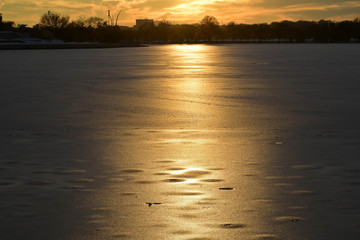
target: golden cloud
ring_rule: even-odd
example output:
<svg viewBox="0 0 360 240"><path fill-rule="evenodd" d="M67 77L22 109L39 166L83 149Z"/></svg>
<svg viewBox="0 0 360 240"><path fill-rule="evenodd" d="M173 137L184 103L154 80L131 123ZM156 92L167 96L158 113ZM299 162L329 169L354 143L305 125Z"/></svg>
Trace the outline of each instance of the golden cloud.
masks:
<svg viewBox="0 0 360 240"><path fill-rule="evenodd" d="M332 19L330 18L341 19L352 17L356 17L360 11L360 1L326 0L295 0L291 1L277 0L187 0L184 1L178 0L171 1L167 0L57 0L53 1L37 0L32 1L14 0L2 0L0 4L0 10L3 14L5 21L14 21L18 23L25 23L32 25L38 23L40 16L50 10L65 15L69 15L74 20L79 17L85 17L96 16L106 19L108 9L114 15L123 10L118 18L121 25L133 25L136 18L148 18L159 19L166 17L169 21L181 23L187 22L189 23L198 22L204 15L212 15L218 18L219 21L225 23L230 21L250 23L261 22L268 22L282 20L296 20L300 19L309 20L318 20L322 18Z"/></svg>

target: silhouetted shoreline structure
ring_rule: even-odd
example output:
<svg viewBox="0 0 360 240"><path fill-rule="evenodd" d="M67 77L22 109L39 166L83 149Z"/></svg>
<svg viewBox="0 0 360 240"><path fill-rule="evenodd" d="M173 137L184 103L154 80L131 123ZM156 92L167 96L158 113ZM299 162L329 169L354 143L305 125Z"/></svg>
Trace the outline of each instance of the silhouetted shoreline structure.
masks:
<svg viewBox="0 0 360 240"><path fill-rule="evenodd" d="M360 18L357 18L352 21L347 20L338 22L328 20L312 21L288 21L274 22L270 24L265 23L255 24L246 24L231 22L227 24L220 25L216 18L212 16L205 16L199 23L189 24L174 24L166 20L158 21L157 22L152 19L136 19L136 25L132 27L113 25L112 21L106 21L101 18L95 17L91 17L87 19L80 19L70 22L69 17L50 12L41 17L40 23L31 28L24 25L17 25L16 27L14 22L0 22L0 31L27 32L30 36L34 38L47 40L56 39L66 42L84 42L111 43L132 42L157 44L172 43L339 43L360 42Z"/></svg>
<svg viewBox="0 0 360 240"><path fill-rule="evenodd" d="M142 28L143 27L153 27L155 26L154 21L153 19L136 19L136 23L135 27L138 29Z"/></svg>

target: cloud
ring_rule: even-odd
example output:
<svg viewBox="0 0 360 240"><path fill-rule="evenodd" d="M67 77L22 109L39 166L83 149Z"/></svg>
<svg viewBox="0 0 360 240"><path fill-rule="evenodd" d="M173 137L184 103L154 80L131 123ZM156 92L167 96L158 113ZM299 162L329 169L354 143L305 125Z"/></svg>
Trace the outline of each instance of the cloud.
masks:
<svg viewBox="0 0 360 240"><path fill-rule="evenodd" d="M332 0L227 0L150 0L52 0L54 1L40 0L27 1L21 0L1 0L0 6L0 10L3 14L5 21L14 21L18 23L25 23L31 25L38 23L40 16L50 10L61 14L68 15L74 20L80 16L85 17L95 16L107 19L107 9L114 15L123 10L119 17L120 24L125 25L135 25L135 18L147 18L160 19L165 16L169 21L180 23L189 22L198 22L206 15L211 15L217 17L219 21L225 23L230 21L250 23L278 21L281 20L309 20L332 19L342 20L343 19L354 18L360 15L360 1Z"/></svg>
<svg viewBox="0 0 360 240"><path fill-rule="evenodd" d="M144 1L134 4L133 3L133 8L137 8L142 9L146 8L152 10L159 11L157 10L162 10L176 6L184 2L191 2L189 1L175 0L171 1L167 0L146 0L148 1Z"/></svg>
<svg viewBox="0 0 360 240"><path fill-rule="evenodd" d="M294 0L293 4L287 4L286 6L275 8L260 8L255 12L246 14L247 18L257 19L260 15L266 16L273 21L278 21L286 19L291 20L309 20L332 19L342 20L344 19L355 18L360 11L360 2L352 1L340 1L336 2L332 1L323 1L322 3L318 3L313 1L306 1L310 3L297 3Z"/></svg>

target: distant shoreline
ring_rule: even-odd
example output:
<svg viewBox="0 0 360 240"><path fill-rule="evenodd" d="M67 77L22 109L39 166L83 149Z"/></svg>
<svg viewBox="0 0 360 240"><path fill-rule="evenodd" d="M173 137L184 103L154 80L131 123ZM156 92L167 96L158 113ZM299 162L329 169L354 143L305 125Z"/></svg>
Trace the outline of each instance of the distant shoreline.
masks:
<svg viewBox="0 0 360 240"><path fill-rule="evenodd" d="M104 48L112 48L133 47L147 47L144 45L139 43L133 42L129 42L127 43L78 43L50 44L7 44L1 45L0 43L0 50L28 50L49 49L83 49Z"/></svg>
<svg viewBox="0 0 360 240"><path fill-rule="evenodd" d="M322 43L314 42L269 42L258 42L254 41L244 42L229 42L220 41L216 42L203 42L181 43L175 43L177 42L169 43L153 43L149 42L143 43L132 42L124 43L75 43L53 44L8 44L0 45L0 50L25 50L60 49L85 49L108 48L113 48L136 47L148 47L152 45L172 45L176 44L191 45L205 44L206 45L232 45L241 44L239 45L248 44L287 44L285 45L292 44L359 44L359 42L326 42Z"/></svg>

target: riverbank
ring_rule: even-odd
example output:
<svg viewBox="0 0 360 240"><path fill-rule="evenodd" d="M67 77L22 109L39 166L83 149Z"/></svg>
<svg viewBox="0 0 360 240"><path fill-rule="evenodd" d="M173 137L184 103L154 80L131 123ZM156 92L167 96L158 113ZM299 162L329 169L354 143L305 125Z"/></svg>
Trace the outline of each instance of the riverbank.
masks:
<svg viewBox="0 0 360 240"><path fill-rule="evenodd" d="M28 50L39 49L81 49L102 48L111 48L132 47L144 47L146 46L136 42L124 42L120 43L72 43L50 44L7 44L1 45L0 43L0 50L25 50L30 49Z"/></svg>

